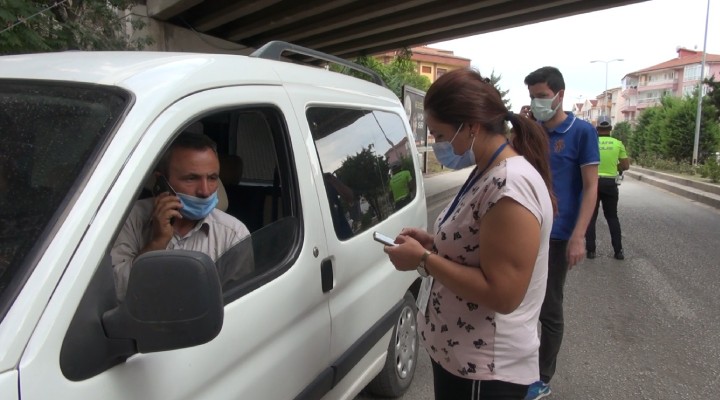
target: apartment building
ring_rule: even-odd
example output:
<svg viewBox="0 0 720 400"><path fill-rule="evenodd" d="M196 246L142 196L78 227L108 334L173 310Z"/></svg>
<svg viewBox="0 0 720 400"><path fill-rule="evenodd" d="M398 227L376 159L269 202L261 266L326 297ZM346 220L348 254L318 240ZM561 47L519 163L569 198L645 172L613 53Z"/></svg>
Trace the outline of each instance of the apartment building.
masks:
<svg viewBox="0 0 720 400"><path fill-rule="evenodd" d="M585 102L573 103L572 112L579 118L589 122L595 127L599 116L604 115L610 115L613 126L617 122L623 121L622 117L619 111L619 107L623 103L620 95L621 91L620 87L609 89L596 97L595 99L585 99Z"/></svg>
<svg viewBox="0 0 720 400"><path fill-rule="evenodd" d="M471 67L471 59L456 56L453 51L437 49L425 46L419 46L410 48L412 55L411 59L417 64L417 72L428 77L432 83L442 75L452 70ZM395 52L386 52L375 56L380 61L387 64L393 60L395 56Z"/></svg>
<svg viewBox="0 0 720 400"><path fill-rule="evenodd" d="M622 88L617 103L618 118L616 122L625 121L634 122L642 111L649 107L659 105L662 97L668 95L679 97L690 95L700 82L702 59L703 52L679 47L676 50L678 57L653 66L629 73L622 80ZM720 55L706 53L704 79L714 75L716 80L720 80ZM707 86L703 86L703 94L707 90Z"/></svg>
<svg viewBox="0 0 720 400"><path fill-rule="evenodd" d="M573 114L581 119L592 123L592 121L596 120L599 114L598 101L593 99L585 99L585 101L583 102L574 103L572 109Z"/></svg>
<svg viewBox="0 0 720 400"><path fill-rule="evenodd" d="M608 90L596 98L598 99L599 112L598 112L597 116L604 115L610 116L613 125L624 120L622 115L620 112L620 106L625 103L621 95L622 87L615 87Z"/></svg>

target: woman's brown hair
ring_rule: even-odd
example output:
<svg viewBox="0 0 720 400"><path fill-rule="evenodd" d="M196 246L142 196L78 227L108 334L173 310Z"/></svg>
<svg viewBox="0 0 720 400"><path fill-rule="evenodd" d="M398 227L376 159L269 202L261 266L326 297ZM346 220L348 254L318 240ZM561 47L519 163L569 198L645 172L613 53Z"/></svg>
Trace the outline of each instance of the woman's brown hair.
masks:
<svg viewBox="0 0 720 400"><path fill-rule="evenodd" d="M547 135L537 123L523 116L512 113L506 107L499 92L489 79L482 77L477 71L470 69L459 69L444 74L431 85L424 99L424 111L440 121L459 127L461 123L475 123L480 125L490 134L506 135L506 121L510 122L513 132L510 145L536 169L543 179L551 196L554 211L556 207L555 197L552 188L552 180L549 163L549 143Z"/></svg>

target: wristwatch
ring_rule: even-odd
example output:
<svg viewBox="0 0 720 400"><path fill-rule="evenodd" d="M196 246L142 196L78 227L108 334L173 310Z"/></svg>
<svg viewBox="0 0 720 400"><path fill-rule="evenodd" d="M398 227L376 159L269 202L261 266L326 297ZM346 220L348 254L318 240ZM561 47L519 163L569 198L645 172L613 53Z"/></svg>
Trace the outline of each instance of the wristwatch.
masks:
<svg viewBox="0 0 720 400"><path fill-rule="evenodd" d="M427 277L430 275L429 274L426 268L426 262L428 258L432 253L430 251L426 250L425 251L421 258L418 266L417 267L417 271L421 277Z"/></svg>

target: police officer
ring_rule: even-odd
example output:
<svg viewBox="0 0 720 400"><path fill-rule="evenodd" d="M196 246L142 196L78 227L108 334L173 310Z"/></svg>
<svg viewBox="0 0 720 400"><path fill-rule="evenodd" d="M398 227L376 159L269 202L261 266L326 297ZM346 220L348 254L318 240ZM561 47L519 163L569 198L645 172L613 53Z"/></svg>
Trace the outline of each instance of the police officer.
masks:
<svg viewBox="0 0 720 400"><path fill-rule="evenodd" d="M624 260L624 253L621 238L621 229L617 211L619 193L616 181L620 173L629 169L629 161L625 147L621 141L610 136L612 126L609 116L600 116L596 127L599 135L600 164L598 171L599 176L597 201L594 212L586 233L586 244L587 258L592 259L596 257L596 233L595 228L599 205L602 201L603 212L610 230L611 240L614 251L614 258L618 260Z"/></svg>

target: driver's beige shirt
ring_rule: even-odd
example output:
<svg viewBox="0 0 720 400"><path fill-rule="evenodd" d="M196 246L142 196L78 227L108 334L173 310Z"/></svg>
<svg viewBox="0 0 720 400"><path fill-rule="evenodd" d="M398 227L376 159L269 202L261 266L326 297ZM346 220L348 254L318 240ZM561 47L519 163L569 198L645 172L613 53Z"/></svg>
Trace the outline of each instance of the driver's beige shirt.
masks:
<svg viewBox="0 0 720 400"><path fill-rule="evenodd" d="M251 234L243 223L225 212L215 209L207 217L197 223L193 229L182 237L175 233L166 248L167 250L178 249L197 251L207 254L213 261L217 261L221 256L245 238ZM133 261L151 237L152 231L153 198L149 198L137 201L118 236L111 252L111 258L114 271L117 298L122 301L124 298ZM218 265L218 273L222 285L247 273L247 262L235 262ZM248 256L251 260L252 252Z"/></svg>

